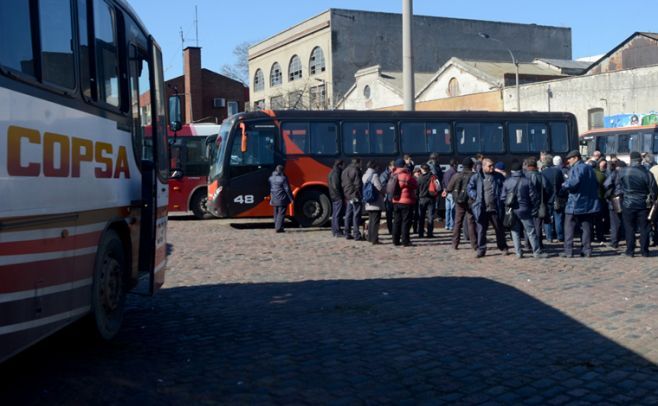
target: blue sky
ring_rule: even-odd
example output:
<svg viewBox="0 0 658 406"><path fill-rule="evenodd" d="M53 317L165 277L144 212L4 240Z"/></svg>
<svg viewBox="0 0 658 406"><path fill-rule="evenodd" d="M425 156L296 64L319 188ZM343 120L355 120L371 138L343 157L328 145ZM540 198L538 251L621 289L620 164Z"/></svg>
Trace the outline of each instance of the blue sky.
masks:
<svg viewBox="0 0 658 406"><path fill-rule="evenodd" d="M182 60L180 31L181 27L186 41L184 46L195 46L195 4L198 9L199 45L202 49L202 63L205 68L219 72L222 65L234 63L233 51L236 45L245 42L255 43L331 8L338 8L401 13L403 0L242 0L128 0L163 49L166 80L182 74ZM504 0L414 0L414 14L423 15L546 25L572 28L573 57L578 58L606 53L636 31L658 32L655 15L658 11L655 0L634 0L627 3L609 0Z"/></svg>

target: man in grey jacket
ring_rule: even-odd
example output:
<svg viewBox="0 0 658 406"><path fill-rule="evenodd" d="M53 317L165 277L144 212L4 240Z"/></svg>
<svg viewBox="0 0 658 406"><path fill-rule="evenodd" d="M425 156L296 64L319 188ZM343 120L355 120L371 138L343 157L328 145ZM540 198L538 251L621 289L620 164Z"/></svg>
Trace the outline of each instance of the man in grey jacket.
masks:
<svg viewBox="0 0 658 406"><path fill-rule="evenodd" d="M362 206L362 189L363 185L362 180L361 162L359 158L354 158L349 166L342 171L341 178L341 183L346 203L345 219L344 230L345 238L348 239L362 240L362 236L360 230ZM352 229L353 225L353 235L351 235Z"/></svg>

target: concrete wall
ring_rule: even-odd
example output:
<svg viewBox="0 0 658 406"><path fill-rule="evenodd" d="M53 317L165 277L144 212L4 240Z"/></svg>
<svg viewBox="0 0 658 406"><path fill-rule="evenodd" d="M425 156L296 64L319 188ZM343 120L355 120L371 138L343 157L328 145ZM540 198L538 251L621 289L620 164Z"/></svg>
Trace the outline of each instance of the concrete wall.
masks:
<svg viewBox="0 0 658 406"><path fill-rule="evenodd" d="M605 116L624 113L647 113L651 111L658 111L658 66L614 72L575 77L521 86L520 90L521 110L549 111L549 104L548 91L549 85L553 96L550 100L550 111L564 111L574 113L578 119L579 133L588 130L588 110L594 108L603 108ZM505 111L514 111L516 107L516 95L514 86L504 90L503 98Z"/></svg>
<svg viewBox="0 0 658 406"><path fill-rule="evenodd" d="M456 97L425 101L416 103L416 111L444 111L467 110L496 111L503 111L503 105L501 92L497 90L480 93L467 95ZM403 110L403 104L398 105L379 109L382 110Z"/></svg>
<svg viewBox="0 0 658 406"><path fill-rule="evenodd" d="M421 16L413 16L414 56L415 71L434 71L454 56L465 59L480 59L496 61L510 61L510 56L505 47L497 42L481 38L476 34L483 32L501 41L512 50L516 58L521 61L530 61L536 58L572 59L571 29L527 24L518 24ZM367 12L347 10L332 10L331 23L332 28L333 62L332 78L338 98L342 96L353 83L353 78L356 70L377 64L381 65L382 71L402 71L402 21L401 14Z"/></svg>

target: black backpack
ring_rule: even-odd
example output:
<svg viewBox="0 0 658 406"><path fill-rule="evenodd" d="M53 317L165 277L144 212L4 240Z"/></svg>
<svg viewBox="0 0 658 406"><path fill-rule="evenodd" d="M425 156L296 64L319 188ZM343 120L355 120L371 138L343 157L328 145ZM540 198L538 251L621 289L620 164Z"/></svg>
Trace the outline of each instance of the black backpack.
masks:
<svg viewBox="0 0 658 406"><path fill-rule="evenodd" d="M386 193L393 199L399 199L401 195L401 188L399 184L398 177L398 173L392 173L389 178L387 182L386 189Z"/></svg>

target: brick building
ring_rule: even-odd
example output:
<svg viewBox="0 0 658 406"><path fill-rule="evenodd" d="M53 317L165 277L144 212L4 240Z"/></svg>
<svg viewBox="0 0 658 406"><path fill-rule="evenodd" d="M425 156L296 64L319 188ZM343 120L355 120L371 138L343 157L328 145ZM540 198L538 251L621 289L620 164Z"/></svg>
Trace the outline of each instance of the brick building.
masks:
<svg viewBox="0 0 658 406"><path fill-rule="evenodd" d="M184 51L184 75L166 81L167 96L174 95L177 91L181 99L183 119L183 123L198 122L211 122L220 123L230 115L245 110L245 105L249 99L249 88L237 81L202 67L201 62L201 47L187 47Z"/></svg>

